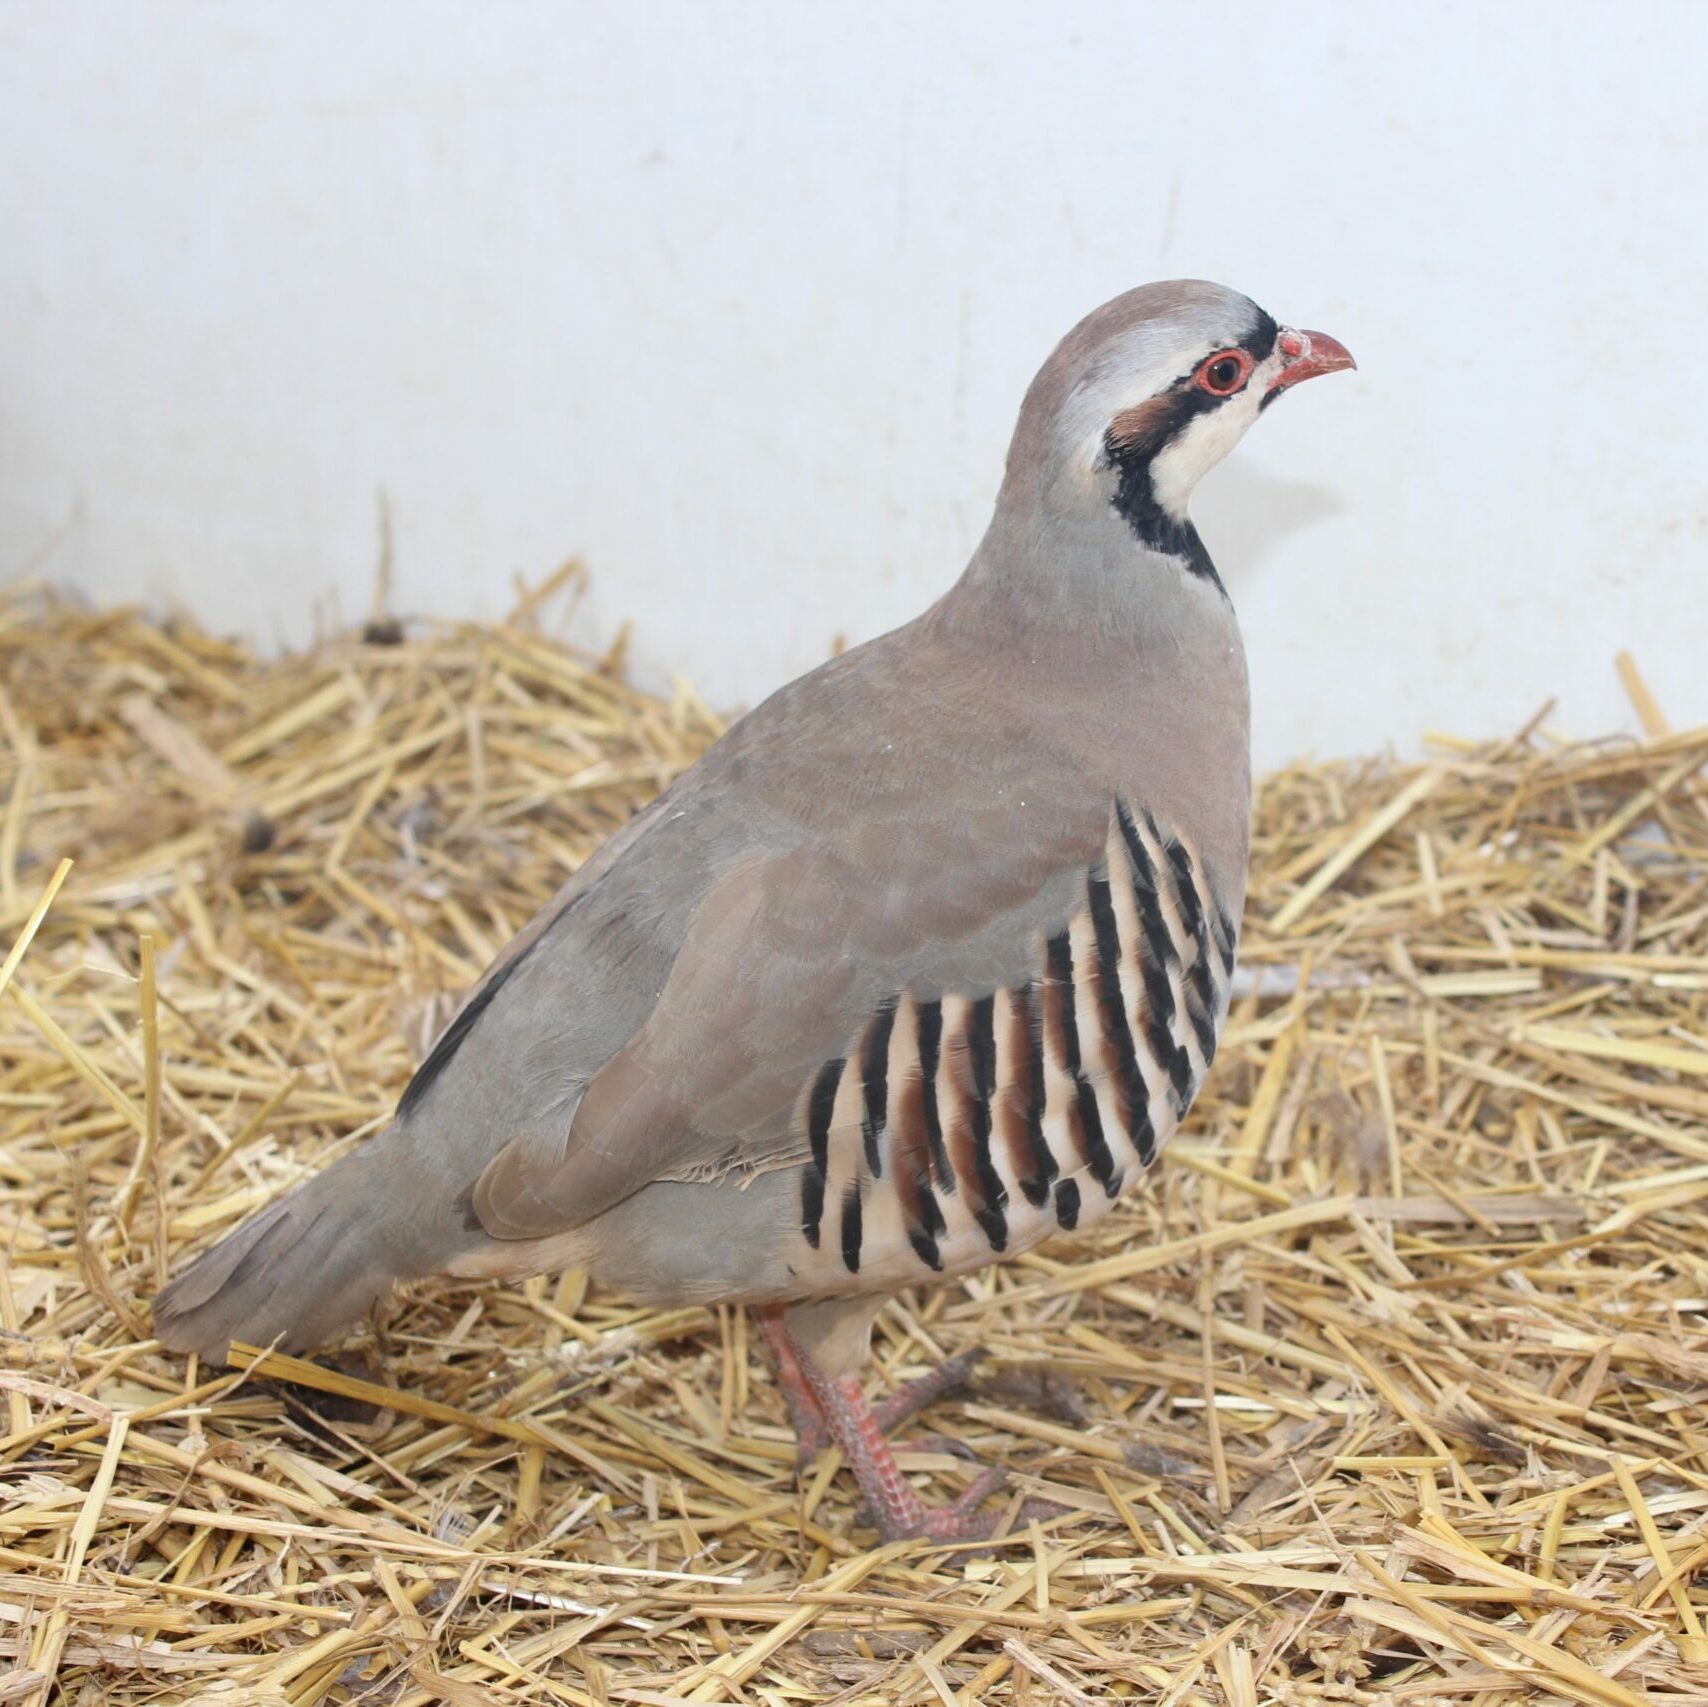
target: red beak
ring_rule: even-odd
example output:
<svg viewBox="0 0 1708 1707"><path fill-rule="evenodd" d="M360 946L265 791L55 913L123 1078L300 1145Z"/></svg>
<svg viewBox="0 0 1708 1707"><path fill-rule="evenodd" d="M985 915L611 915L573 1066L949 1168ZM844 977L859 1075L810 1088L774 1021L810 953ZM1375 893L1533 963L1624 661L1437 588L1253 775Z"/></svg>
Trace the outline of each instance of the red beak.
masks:
<svg viewBox="0 0 1708 1707"><path fill-rule="evenodd" d="M1279 347L1288 360L1268 389L1268 396L1273 396L1307 379L1329 373L1356 368L1356 363L1346 347L1333 337L1321 332L1283 328L1278 339Z"/></svg>

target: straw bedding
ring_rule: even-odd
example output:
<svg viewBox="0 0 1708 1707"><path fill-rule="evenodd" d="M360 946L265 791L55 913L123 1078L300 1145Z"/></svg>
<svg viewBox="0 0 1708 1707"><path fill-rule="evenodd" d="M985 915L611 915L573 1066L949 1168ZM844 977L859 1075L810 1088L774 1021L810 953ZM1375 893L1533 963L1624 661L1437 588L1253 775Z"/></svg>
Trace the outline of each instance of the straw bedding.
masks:
<svg viewBox="0 0 1708 1707"><path fill-rule="evenodd" d="M739 1312L640 1312L566 1274L515 1287L424 1283L319 1365L244 1352L232 1368L187 1367L151 1345L146 1302L173 1267L327 1156L383 1123L415 1059L489 955L582 857L716 735L717 722L686 689L661 702L540 636L530 604L508 625L371 630L272 660L179 624L86 612L25 589L0 602L0 984L0 1702L425 1703L1318 1703L1708 1703L1708 796L1697 792L1708 732L1669 735L1632 674L1648 741L1567 747L1539 727L1493 745L1438 744L1426 766L1379 761L1290 769L1261 786L1242 995L1206 1096L1146 1190L1093 1232L885 1310L874 1376L885 1387L969 1347L987 1354L968 1391L926 1420L1012 1472L1011 1490L1064 1508L989 1549L871 1548L850 1480L826 1457L797 1486L782 1406ZM940 1451L904 1461L945 1498L974 1468Z"/></svg>

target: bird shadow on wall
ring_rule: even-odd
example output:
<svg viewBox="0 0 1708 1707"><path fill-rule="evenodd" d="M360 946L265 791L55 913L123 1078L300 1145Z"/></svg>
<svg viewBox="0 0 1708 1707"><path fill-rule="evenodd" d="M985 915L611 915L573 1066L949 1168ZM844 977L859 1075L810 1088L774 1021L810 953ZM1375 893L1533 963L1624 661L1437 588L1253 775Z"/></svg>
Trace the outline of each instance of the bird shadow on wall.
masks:
<svg viewBox="0 0 1708 1707"><path fill-rule="evenodd" d="M1247 463L1231 462L1215 474L1213 488L1207 484L1193 515L1220 576L1237 602L1241 588L1255 585L1277 545L1292 535L1346 511L1347 506L1331 489L1314 483L1273 477Z"/></svg>

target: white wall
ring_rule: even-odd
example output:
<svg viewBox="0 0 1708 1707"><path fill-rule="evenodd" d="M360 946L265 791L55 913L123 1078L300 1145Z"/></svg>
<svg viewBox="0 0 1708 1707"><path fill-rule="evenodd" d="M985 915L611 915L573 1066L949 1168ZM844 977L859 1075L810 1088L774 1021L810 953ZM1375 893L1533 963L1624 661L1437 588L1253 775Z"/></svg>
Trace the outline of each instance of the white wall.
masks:
<svg viewBox="0 0 1708 1707"><path fill-rule="evenodd" d="M1631 645L1676 721L1706 720L1708 197L1708 7L1695 0L1483 5L911 3L328 0L0 2L0 575L47 571L104 598L178 597L216 624L301 636L330 588L348 616L366 614L382 486L395 512L398 605L409 611L490 614L572 552L595 570L583 637L634 616L643 668L688 671L714 701L749 701L828 650L908 616L952 579L983 525L1020 390L1057 335L1096 301L1145 278L1197 273L1246 289L1279 316L1342 336L1363 370L1290 397L1200 493L1199 522L1242 610L1254 664L1259 759L1410 743L1420 726L1502 731L1558 692L1563 725L1590 734L1626 721L1610 654Z"/></svg>

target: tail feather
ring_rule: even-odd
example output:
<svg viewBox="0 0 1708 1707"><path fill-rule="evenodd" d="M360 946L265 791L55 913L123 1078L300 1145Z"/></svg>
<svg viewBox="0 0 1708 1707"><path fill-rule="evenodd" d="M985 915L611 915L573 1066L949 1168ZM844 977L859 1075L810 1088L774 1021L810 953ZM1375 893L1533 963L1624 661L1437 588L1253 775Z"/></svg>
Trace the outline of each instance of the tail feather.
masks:
<svg viewBox="0 0 1708 1707"><path fill-rule="evenodd" d="M294 1352L312 1349L358 1321L395 1281L433 1272L451 1253L447 1237L455 1223L449 1212L422 1214L419 1196L403 1183L413 1176L392 1166L393 1135L387 1134L339 1161L251 1219L194 1262L155 1299L153 1310L155 1336L168 1348L219 1362L232 1339Z"/></svg>

